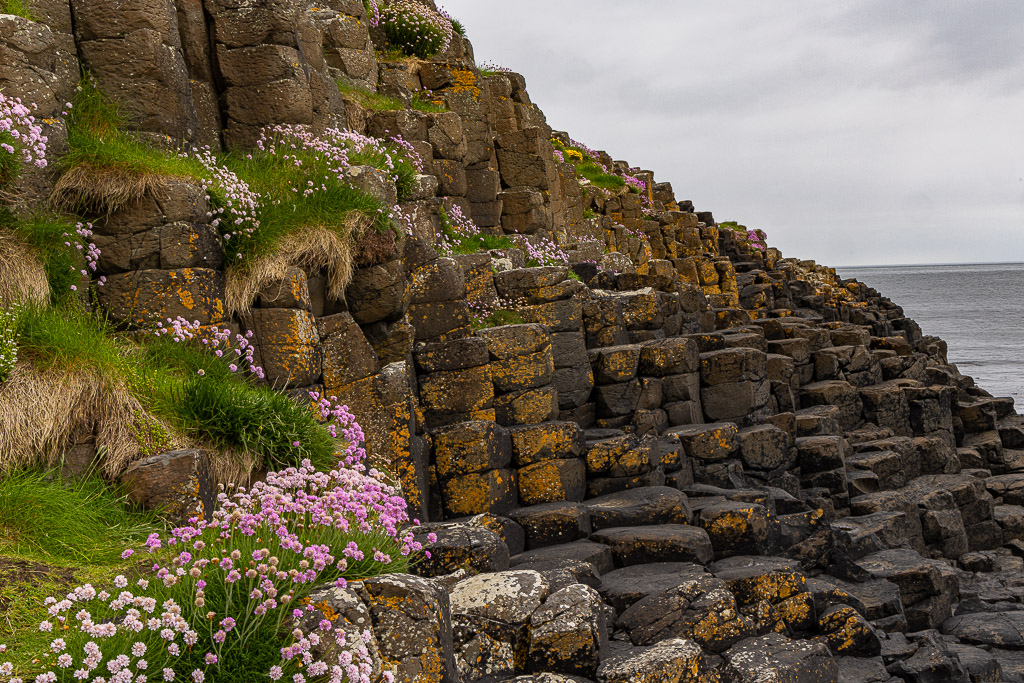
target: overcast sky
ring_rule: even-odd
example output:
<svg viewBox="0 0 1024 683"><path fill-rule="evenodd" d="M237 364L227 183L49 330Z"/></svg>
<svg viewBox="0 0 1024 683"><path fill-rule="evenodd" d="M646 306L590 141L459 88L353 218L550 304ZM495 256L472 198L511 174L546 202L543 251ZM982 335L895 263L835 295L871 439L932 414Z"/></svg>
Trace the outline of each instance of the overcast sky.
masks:
<svg viewBox="0 0 1024 683"><path fill-rule="evenodd" d="M631 0L441 0L447 10L465 24L479 63L492 61L524 74L530 93L553 127L672 182L678 198L692 199L698 210L712 210L717 220L733 220L767 230L770 243L787 254L831 265L1024 261L1024 0L723 0L719 2Z"/></svg>

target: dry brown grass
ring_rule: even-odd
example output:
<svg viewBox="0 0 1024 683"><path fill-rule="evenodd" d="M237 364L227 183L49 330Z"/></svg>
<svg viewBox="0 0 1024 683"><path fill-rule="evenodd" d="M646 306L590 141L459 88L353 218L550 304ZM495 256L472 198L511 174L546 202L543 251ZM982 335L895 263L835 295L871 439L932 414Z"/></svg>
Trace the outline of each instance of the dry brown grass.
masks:
<svg viewBox="0 0 1024 683"><path fill-rule="evenodd" d="M39 371L27 363L19 363L12 374L0 387L0 472L31 466L55 467L60 465L74 435L93 433L98 447L105 447L105 453L97 471L112 479L123 472L131 462L143 456L137 433L136 421L139 414L155 420L132 395L122 387L111 386L90 372ZM171 448L179 448L188 446L180 438L172 436Z"/></svg>
<svg viewBox="0 0 1024 683"><path fill-rule="evenodd" d="M50 291L46 273L34 250L20 239L8 231L0 229L0 302L27 302L45 304L49 299Z"/></svg>
<svg viewBox="0 0 1024 683"><path fill-rule="evenodd" d="M174 177L155 173L141 173L117 167L96 168L83 163L68 169L58 180L53 191L52 198L55 205L70 210L84 209L98 213L112 213L142 198L146 193L164 189Z"/></svg>
<svg viewBox="0 0 1024 683"><path fill-rule="evenodd" d="M265 287L284 278L289 267L304 267L316 270L322 269L327 271L327 294L334 298L340 298L351 279L353 271L353 249L351 238L334 230L315 225L285 236L272 254L259 258L247 267L238 266L228 269L225 296L225 306L229 314L243 314L250 310L259 292Z"/></svg>

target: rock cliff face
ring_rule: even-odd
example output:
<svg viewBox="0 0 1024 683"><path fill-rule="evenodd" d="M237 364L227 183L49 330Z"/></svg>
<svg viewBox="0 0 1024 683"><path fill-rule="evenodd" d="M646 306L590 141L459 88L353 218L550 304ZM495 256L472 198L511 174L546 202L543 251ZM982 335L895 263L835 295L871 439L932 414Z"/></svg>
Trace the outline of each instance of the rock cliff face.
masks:
<svg viewBox="0 0 1024 683"><path fill-rule="evenodd" d="M370 610L382 653L405 681L858 681L1019 680L1024 674L1024 611L1018 611L1024 540L1024 422L1009 399L992 398L946 361L946 348L878 292L822 266L758 248L646 171L633 171L645 189L601 191L559 158L551 140L569 146L567 134L551 130L518 73L480 73L469 42L459 36L439 59L389 61L358 0L331 0L320 7L290 0L48 0L35 4L38 22L0 14L0 89L39 104L42 117L56 117L84 69L153 143L245 150L268 124L298 124L404 136L426 162L414 196L400 207L412 220L412 234L392 247L362 250L343 296L331 296L326 271L295 265L259 292L253 309L240 314L227 306L224 264L201 185L176 180L94 223L106 285L98 300L113 321L140 327L174 316L254 330L259 362L272 382L337 396L358 415L371 453L390 462L410 503L439 539L415 577L375 579L359 589ZM455 206L489 234L552 239L568 254L567 266L527 267L523 248L441 257L435 249L442 211ZM447 111L375 110L338 89L338 79L408 102L424 87ZM523 323L476 329L473 313L512 301ZM386 199L395 188L368 183L363 187ZM607 168L630 168L600 153ZM52 179L35 177L40 192Z"/></svg>

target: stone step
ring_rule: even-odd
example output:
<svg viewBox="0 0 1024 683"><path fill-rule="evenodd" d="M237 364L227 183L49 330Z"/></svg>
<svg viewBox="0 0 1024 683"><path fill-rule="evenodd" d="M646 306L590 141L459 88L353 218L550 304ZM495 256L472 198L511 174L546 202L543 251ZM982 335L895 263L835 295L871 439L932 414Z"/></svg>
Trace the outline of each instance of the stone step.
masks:
<svg viewBox="0 0 1024 683"><path fill-rule="evenodd" d="M591 524L595 532L615 527L646 526L660 524L689 524L692 520L687 495L678 489L665 486L650 486L605 495L587 500L583 503L589 512Z"/></svg>
<svg viewBox="0 0 1024 683"><path fill-rule="evenodd" d="M610 548L616 567L623 567L654 562L692 562L704 565L712 560L713 552L710 538L705 530L695 526L676 524L663 524L656 526L622 527L610 528L595 532L591 537L592 541L606 545Z"/></svg>
<svg viewBox="0 0 1024 683"><path fill-rule="evenodd" d="M590 513L587 507L580 503L561 501L519 508L509 513L509 517L523 527L525 534L525 549L529 550L566 543L587 538L592 530Z"/></svg>

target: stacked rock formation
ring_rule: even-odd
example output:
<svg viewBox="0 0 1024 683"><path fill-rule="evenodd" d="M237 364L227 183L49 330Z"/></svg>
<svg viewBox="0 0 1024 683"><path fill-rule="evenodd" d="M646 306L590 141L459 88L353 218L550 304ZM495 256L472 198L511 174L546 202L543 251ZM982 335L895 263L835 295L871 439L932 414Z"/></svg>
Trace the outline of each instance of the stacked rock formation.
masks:
<svg viewBox="0 0 1024 683"><path fill-rule="evenodd" d="M0 87L38 103L52 117L74 90L79 65L124 106L147 139L243 150L265 125L284 123L403 135L426 161L415 195L400 207L413 218L413 234L391 249L357 254L355 276L342 296L330 296L326 273L297 267L264 289L245 316L226 309L224 264L200 185L174 181L94 223L107 283L98 300L112 321L143 328L169 316L252 329L268 380L338 396L360 418L371 454L389 461L417 515L440 537L413 576L384 577L322 595L334 619L371 619L379 653L402 681L516 681L520 683L703 681L1024 681L1024 422L1009 399L993 398L947 362L945 347L878 292L816 264L755 248L642 170L646 193L599 191L557 159L550 139L570 140L548 126L518 73L482 74L473 64L471 44L460 37L437 59L390 61L377 54L362 2L331 0L324 6L253 0L242 8L214 0L49 0L38 3L39 22L0 15ZM441 208L455 205L489 233L552 239L568 253L567 265L526 268L522 249L441 258L434 248ZM406 100L427 87L448 112L374 111L337 91L337 78ZM521 324L474 330L470 312L499 298L517 301ZM393 203L394 184L367 171L352 181ZM601 153L608 168L630 167Z"/></svg>

